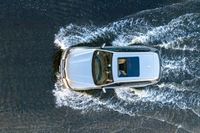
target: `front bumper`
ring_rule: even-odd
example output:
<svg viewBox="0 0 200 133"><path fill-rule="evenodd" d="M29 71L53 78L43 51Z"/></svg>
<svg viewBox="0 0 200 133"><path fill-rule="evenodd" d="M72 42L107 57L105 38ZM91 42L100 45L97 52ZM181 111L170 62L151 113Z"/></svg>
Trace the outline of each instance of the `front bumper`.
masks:
<svg viewBox="0 0 200 133"><path fill-rule="evenodd" d="M61 75L61 80L63 81L64 85L66 88L70 88L71 90L71 87L70 87L67 75L67 71L66 73L65 68L67 61L67 56L69 55L71 48L66 49L65 51L63 51L60 63L59 71Z"/></svg>

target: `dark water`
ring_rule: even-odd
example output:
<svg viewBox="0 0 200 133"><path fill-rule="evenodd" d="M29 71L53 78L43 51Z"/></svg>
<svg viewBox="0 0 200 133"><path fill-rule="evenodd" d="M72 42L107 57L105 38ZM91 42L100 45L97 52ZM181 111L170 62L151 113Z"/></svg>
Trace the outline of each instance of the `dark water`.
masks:
<svg viewBox="0 0 200 133"><path fill-rule="evenodd" d="M168 132L181 133L200 132L200 26L200 1L168 0L145 0L141 1L137 0L112 0L108 1L104 0L88 0L84 1L76 0L60 0L56 1L37 0L33 1L17 0L0 1L0 113L0 132L99 132L107 132L170 133ZM135 43L143 43L158 48L161 52L163 74L160 83L157 85L147 87L134 93L128 88L123 88L103 94L101 91L87 92L82 93L72 91L68 89L63 89L62 83L59 79L59 73L55 73L56 68L54 63L59 59L58 54L59 48L64 49L72 45L100 46L103 42L108 42L114 45L128 45L130 42Z"/></svg>

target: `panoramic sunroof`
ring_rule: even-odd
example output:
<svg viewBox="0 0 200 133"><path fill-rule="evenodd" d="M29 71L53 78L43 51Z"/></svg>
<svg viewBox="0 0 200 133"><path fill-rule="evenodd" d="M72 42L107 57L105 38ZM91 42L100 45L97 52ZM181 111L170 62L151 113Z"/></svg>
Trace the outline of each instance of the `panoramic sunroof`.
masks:
<svg viewBox="0 0 200 133"><path fill-rule="evenodd" d="M138 77L140 73L138 72L140 72L139 63L139 57L128 57L124 58L118 58L118 76L121 77Z"/></svg>

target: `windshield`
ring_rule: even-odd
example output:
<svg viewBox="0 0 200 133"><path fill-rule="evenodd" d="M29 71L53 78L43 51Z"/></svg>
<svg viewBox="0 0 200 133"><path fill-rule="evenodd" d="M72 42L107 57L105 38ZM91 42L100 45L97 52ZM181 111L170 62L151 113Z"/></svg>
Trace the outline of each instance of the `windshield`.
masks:
<svg viewBox="0 0 200 133"><path fill-rule="evenodd" d="M112 69L112 53L103 51L101 51L98 50L94 52L93 59L92 67L93 69L92 68L94 83L97 85L101 85L111 83L113 82Z"/></svg>

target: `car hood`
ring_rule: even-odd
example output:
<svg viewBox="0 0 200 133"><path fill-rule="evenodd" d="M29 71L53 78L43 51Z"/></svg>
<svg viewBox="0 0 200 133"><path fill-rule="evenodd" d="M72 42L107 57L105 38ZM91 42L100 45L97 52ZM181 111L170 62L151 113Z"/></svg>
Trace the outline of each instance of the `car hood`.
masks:
<svg viewBox="0 0 200 133"><path fill-rule="evenodd" d="M93 82L92 69L92 60L93 54L95 50L93 49L75 48L76 49L71 49L69 54L67 58L67 63L66 61L65 69L69 84L72 89L80 89L78 90L89 88L95 87L94 80Z"/></svg>

